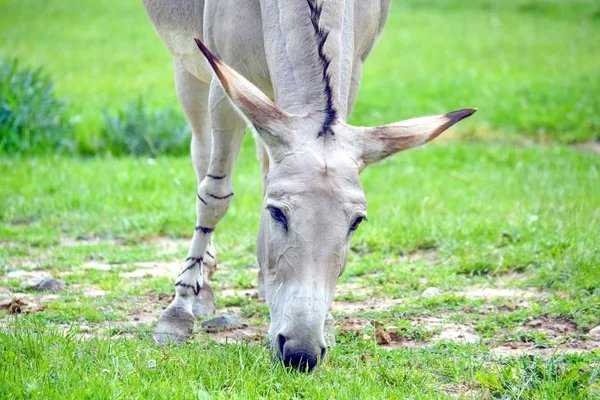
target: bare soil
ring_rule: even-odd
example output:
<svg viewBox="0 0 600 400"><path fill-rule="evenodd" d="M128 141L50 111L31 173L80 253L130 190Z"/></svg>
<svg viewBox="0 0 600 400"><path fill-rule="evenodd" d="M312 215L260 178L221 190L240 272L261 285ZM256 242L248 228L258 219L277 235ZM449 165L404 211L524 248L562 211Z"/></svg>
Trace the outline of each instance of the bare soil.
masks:
<svg viewBox="0 0 600 400"><path fill-rule="evenodd" d="M377 342L382 349L412 348L427 347L441 341L476 343L484 340L475 330L473 326L430 316L409 318L410 327L429 333L426 340L417 340L396 326L385 326L377 321L352 317L353 313L371 310L377 311L386 310L403 303L403 299L392 299L373 296L371 289L358 282L339 284L336 296L352 294L366 300L334 302L332 309L337 315L349 315L344 318L339 318L335 323L339 335L358 335ZM540 349L533 343L510 341L489 346L491 352L499 357L525 354L538 355L551 355L557 353L584 352L600 349L600 340L584 340L576 325L567 319L542 317L524 323L517 329L528 332L538 332L555 341L563 344ZM13 313L39 312L50 302L60 298L59 294L12 291L1 285L11 279L24 279L49 275L47 271L31 270L38 263L25 261L18 270L0 277L0 309L6 309ZM145 295L132 298L132 309L126 320L107 323L82 325L78 334L85 337L101 334L102 328L149 326L155 323L163 309L170 303L174 295L159 295L149 292ZM453 293L471 299L485 299L500 298L516 300L516 307L526 307L528 302L543 298L544 293L534 289L520 289L508 287L513 279L496 281L494 287L471 287ZM198 326L197 339L209 338L222 342L265 342L269 326L250 324L247 328L207 333ZM180 272L181 260L137 262L134 270L119 274L123 278L140 281L147 277L174 277ZM223 287L216 291L216 295L221 298L248 297L258 304L256 288L246 289ZM189 241L163 238L150 238L151 243L160 247L166 253L176 253ZM95 285L70 285L66 291L79 291L83 296L103 296L109 293ZM420 251L388 260L389 264L420 259L434 260L436 256L434 251ZM94 240L63 240L60 245L67 246L114 243L119 241ZM115 265L90 260L79 268L85 269L112 270ZM239 314L240 307L229 307L218 309L218 314ZM128 333L116 333L110 337L134 337ZM72 328L64 326L66 333Z"/></svg>

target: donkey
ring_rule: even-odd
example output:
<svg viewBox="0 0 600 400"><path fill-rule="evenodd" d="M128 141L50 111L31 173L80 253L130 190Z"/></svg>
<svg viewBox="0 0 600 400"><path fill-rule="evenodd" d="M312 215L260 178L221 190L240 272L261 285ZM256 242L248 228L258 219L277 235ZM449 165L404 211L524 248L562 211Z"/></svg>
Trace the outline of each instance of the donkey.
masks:
<svg viewBox="0 0 600 400"><path fill-rule="evenodd" d="M269 337L273 351L289 366L312 369L325 357L327 345L325 332L330 321L329 312L338 278L343 273L352 236L366 216L366 202L359 175L364 168L393 154L428 142L459 121L474 113L476 109L465 109L438 116L419 118L377 127L354 127L346 122L358 94L363 64L379 37L389 13L390 0L144 0L145 9L157 33L173 56L177 96L192 128L191 156L198 182L196 201L197 221L189 252L175 283L176 296L159 318L154 337L157 342L184 342L191 336L195 317L205 316L215 311L215 298L209 282L216 268L215 251L212 241L213 231L226 212L234 195L231 175L246 127L250 126L256 136L258 157L262 166L263 204L257 243L259 297L267 300L271 318Z"/></svg>

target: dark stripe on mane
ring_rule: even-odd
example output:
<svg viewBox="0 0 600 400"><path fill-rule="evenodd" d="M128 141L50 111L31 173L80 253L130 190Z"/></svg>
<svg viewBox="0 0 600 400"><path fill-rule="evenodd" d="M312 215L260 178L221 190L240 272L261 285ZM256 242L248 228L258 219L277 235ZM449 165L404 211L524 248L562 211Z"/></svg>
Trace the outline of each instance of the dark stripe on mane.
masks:
<svg viewBox="0 0 600 400"><path fill-rule="evenodd" d="M325 109L323 110L325 117L321 130L318 134L318 138L328 133L333 136L335 134L331 128L337 117L337 112L333 106L333 90L332 90L330 77L328 73L328 68L332 60L324 53L324 46L330 32L321 27L319 23L322 10L324 4L317 4L318 0L307 0L308 5L311 13L311 22L315 31L318 43L318 55L323 68L322 74L322 78L325 85L324 93L325 97Z"/></svg>

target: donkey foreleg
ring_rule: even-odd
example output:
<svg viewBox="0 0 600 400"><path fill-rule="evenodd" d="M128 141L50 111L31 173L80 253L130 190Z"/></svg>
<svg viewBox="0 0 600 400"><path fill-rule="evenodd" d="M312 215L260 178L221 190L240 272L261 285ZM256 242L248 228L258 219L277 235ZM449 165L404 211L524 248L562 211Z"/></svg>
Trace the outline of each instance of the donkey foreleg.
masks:
<svg viewBox="0 0 600 400"><path fill-rule="evenodd" d="M209 111L211 124L212 148L208 172L198 187L196 199L197 211L197 221L192 241L184 267L175 282L176 295L173 301L159 319L154 338L159 342L173 341L183 344L193 333L194 313L194 305L203 290L206 273L206 263L204 258L216 226L226 213L233 197L233 190L231 173L240 149L246 124L233 108L217 81L212 81L209 98Z"/></svg>

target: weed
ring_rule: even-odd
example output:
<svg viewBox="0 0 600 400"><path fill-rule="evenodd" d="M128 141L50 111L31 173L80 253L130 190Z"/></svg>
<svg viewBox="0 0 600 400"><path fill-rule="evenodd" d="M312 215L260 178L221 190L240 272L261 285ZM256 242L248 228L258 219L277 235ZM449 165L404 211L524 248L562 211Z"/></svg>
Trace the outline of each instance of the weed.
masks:
<svg viewBox="0 0 600 400"><path fill-rule="evenodd" d="M0 152L11 154L36 153L71 152L75 150L71 127L64 103L56 97L53 87L53 83L47 75L39 69L34 70L21 67L18 59L4 60L0 58Z"/></svg>
<svg viewBox="0 0 600 400"><path fill-rule="evenodd" d="M105 125L103 131L105 149L112 154L142 155L177 154L185 153L189 150L190 132L188 126L180 113L171 108L164 110L150 110L140 97L137 101L129 104L114 115L104 109Z"/></svg>

